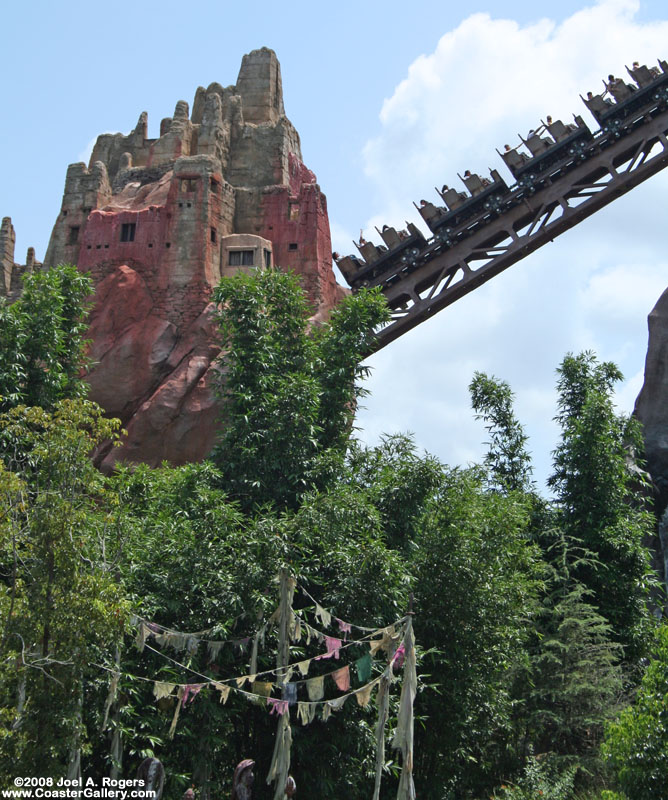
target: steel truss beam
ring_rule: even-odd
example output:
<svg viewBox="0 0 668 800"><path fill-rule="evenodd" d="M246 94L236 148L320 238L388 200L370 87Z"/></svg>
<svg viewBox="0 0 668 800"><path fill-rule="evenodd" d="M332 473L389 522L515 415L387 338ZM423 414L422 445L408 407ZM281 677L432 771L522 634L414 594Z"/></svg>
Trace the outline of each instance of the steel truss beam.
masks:
<svg viewBox="0 0 668 800"><path fill-rule="evenodd" d="M375 350L379 350L406 332L471 291L652 176L668 165L668 110L662 110L656 115L639 119L631 130L621 136L615 131L601 131L581 154L582 162L564 169L558 168L547 177L543 175L535 188L526 180L511 189L511 207L492 220L464 231L465 238L452 243L442 234L433 238L409 263L405 262L373 277L366 285L381 286L392 312L391 322L378 332Z"/></svg>

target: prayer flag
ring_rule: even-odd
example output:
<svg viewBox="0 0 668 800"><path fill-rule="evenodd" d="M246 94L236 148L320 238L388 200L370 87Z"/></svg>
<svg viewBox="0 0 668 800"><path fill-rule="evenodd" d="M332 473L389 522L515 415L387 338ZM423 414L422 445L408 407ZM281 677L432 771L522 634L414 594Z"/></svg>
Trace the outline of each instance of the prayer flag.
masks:
<svg viewBox="0 0 668 800"><path fill-rule="evenodd" d="M219 691L221 695L220 699L220 703L224 705L228 699L231 689L231 687L222 683L214 682L213 687Z"/></svg>
<svg viewBox="0 0 668 800"><path fill-rule="evenodd" d="M344 695L342 696L326 702L331 706L332 710L337 711L341 709L348 698L348 695Z"/></svg>
<svg viewBox="0 0 668 800"><path fill-rule="evenodd" d="M321 623L324 627L328 627L331 623L331 614L327 610L323 608L318 604L316 603L315 616L320 619Z"/></svg>
<svg viewBox="0 0 668 800"><path fill-rule="evenodd" d="M176 687L176 685L171 683L165 682L155 681L153 690L156 700L159 700L165 697L170 696Z"/></svg>
<svg viewBox="0 0 668 800"><path fill-rule="evenodd" d="M392 660L392 664L396 669L400 669L403 665L405 657L405 645L402 643L397 649L394 655Z"/></svg>
<svg viewBox="0 0 668 800"><path fill-rule="evenodd" d="M332 673L332 677L340 691L344 692L350 690L350 677L349 666L347 665Z"/></svg>
<svg viewBox="0 0 668 800"><path fill-rule="evenodd" d="M310 679L306 681L307 690L309 698L312 702L322 699L324 692L324 675L319 677Z"/></svg>
<svg viewBox="0 0 668 800"><path fill-rule="evenodd" d="M373 687L376 684L368 684L355 692L356 698L359 706L363 707L367 706L370 700Z"/></svg>
<svg viewBox="0 0 668 800"><path fill-rule="evenodd" d="M355 665L358 679L360 683L366 683L370 678L372 670L372 661L370 653L368 653L356 660Z"/></svg>
<svg viewBox="0 0 668 800"><path fill-rule="evenodd" d="M191 704L197 695L205 685L203 682L199 684L188 684L183 687L183 691L182 704L184 707L189 701Z"/></svg>
<svg viewBox="0 0 668 800"><path fill-rule="evenodd" d="M294 705L297 701L297 683L285 683L282 688L282 699L288 702L289 706Z"/></svg>
<svg viewBox="0 0 668 800"><path fill-rule="evenodd" d="M276 714L277 716L281 716L288 712L288 701L269 697L267 699L267 703L270 707L270 715Z"/></svg>
<svg viewBox="0 0 668 800"><path fill-rule="evenodd" d="M304 702L298 702L298 716L304 726L309 724L314 718L317 705L315 704Z"/></svg>

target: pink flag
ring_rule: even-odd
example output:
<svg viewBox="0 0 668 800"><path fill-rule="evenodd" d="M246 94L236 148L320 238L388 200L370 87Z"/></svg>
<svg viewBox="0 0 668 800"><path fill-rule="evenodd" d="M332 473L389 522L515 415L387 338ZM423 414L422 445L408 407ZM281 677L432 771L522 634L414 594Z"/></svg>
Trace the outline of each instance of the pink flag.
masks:
<svg viewBox="0 0 668 800"><path fill-rule="evenodd" d="M192 702L197 695L204 686L204 682L199 684L188 684L184 686L183 696L182 701L182 707L186 707L185 706L187 702Z"/></svg>
<svg viewBox="0 0 668 800"><path fill-rule="evenodd" d="M332 673L332 677L340 691L348 691L350 688L350 677L349 666L347 665Z"/></svg>
<svg viewBox="0 0 668 800"><path fill-rule="evenodd" d="M339 651L342 646L342 640L334 637L325 636L324 638L327 649L327 653L318 656L313 660L321 660L328 659L333 657L339 659L340 656Z"/></svg>
<svg viewBox="0 0 668 800"><path fill-rule="evenodd" d="M289 704L287 700L280 700L275 698L267 697L267 704L271 707L270 714L275 714L279 716L287 713Z"/></svg>
<svg viewBox="0 0 668 800"><path fill-rule="evenodd" d="M338 623L340 631L344 634L344 638L346 638L345 634L350 633L351 631L351 624L337 618L336 617L336 622Z"/></svg>
<svg viewBox="0 0 668 800"><path fill-rule="evenodd" d="M335 659L339 659L340 656L339 651L342 646L342 640L334 637L325 636L325 642L327 649L328 653L333 653Z"/></svg>
<svg viewBox="0 0 668 800"><path fill-rule="evenodd" d="M404 662L405 656L405 647L403 643L397 648L392 661L392 666L400 670Z"/></svg>

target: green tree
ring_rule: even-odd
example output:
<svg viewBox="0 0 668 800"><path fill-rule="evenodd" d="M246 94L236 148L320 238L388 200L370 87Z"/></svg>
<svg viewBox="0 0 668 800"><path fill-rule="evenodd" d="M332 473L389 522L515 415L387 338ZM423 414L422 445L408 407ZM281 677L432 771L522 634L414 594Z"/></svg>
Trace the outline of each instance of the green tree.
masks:
<svg viewBox="0 0 668 800"><path fill-rule="evenodd" d="M651 658L633 705L622 712L617 721L608 726L603 749L604 755L616 773L621 787L629 800L666 800L668 796L668 625L664 624L657 630L651 653Z"/></svg>
<svg viewBox="0 0 668 800"><path fill-rule="evenodd" d="M102 477L89 460L90 451L102 441L116 436L117 422L104 419L100 408L83 400L62 400L49 412L37 407L18 407L0 416L1 453L4 463L0 478L4 485L4 510L0 533L0 612L3 673L0 677L4 730L0 740L0 767L6 778L17 773L58 776L76 774L82 750L87 746L91 733L83 723L83 711L92 688L101 681L100 670L92 665L105 658L121 636L128 609L114 573L115 557L120 547L119 513Z"/></svg>
<svg viewBox="0 0 668 800"><path fill-rule="evenodd" d="M532 503L516 492L508 496L486 490L484 470L476 468L467 470L445 470L441 484L433 496L415 541L413 564L416 606L415 626L417 641L431 650L422 667L433 690L420 695L420 712L428 720L424 726L416 729L416 771L419 795L430 798L458 798L481 797L494 786L499 775L513 770L517 763L512 734L517 701L512 691L516 674L526 667L528 645L542 574L539 550L528 539Z"/></svg>
<svg viewBox="0 0 668 800"><path fill-rule="evenodd" d="M361 625L383 625L403 615L406 609L408 570L399 555L386 546L381 514L364 490L344 483L304 495L298 510L280 512L264 507L245 513L221 491L218 469L207 463L176 468L138 468L116 475L122 504L132 518L120 571L134 609L145 619L178 630L210 630L206 638L242 642L251 638L273 614L277 603L276 572L285 563L304 587L343 618ZM228 791L233 766L249 754L256 760L258 775L268 773L275 735L275 718L234 691L223 707L216 692L202 691L195 702L183 709L173 741L167 736L175 700L155 702L150 682L122 678L111 727L123 737L123 772L130 775L144 755L156 754L164 763L172 783L181 792L194 781L201 796L220 796ZM293 724L292 770L298 782L331 797L348 791L360 796L368 786L374 763L373 711L351 703L325 723L317 720L306 728ZM243 651L229 644L214 655L203 645L191 651L158 648L151 639L141 654L128 636L121 658L122 673L181 683L196 679L189 670L216 678L249 673L250 640ZM275 667L276 630L270 625L258 647L258 671ZM307 645L305 635L291 646L291 660L322 655L323 647L314 636ZM101 774L108 767L109 747L99 742L89 760ZM273 794L258 781L256 792L260 798ZM296 608L312 605L306 597L297 595ZM355 649L353 659L369 650L366 645ZM328 634L341 636L335 620ZM319 663L315 662L309 676L317 674ZM330 672L329 662L323 662L321 671ZM337 665L345 663L349 650Z"/></svg>
<svg viewBox="0 0 668 800"><path fill-rule="evenodd" d="M623 696L623 685L620 664L623 654L622 645L612 642L612 628L589 601L591 592L573 577L587 560L587 554L568 542L563 534L557 533L555 543L551 549L549 574L542 602L542 609L536 620L536 644L530 664L530 690L527 697L530 730L527 737L536 753L556 755L555 766L560 762L563 770L576 763L586 767L589 772L601 770L598 761L598 750L602 736L604 723L613 717Z"/></svg>
<svg viewBox="0 0 668 800"><path fill-rule="evenodd" d="M630 470L630 445L641 450L641 439L637 421L615 414L611 394L614 385L622 376L611 362L598 363L593 353L584 353L578 356L567 355L559 368L557 420L562 427L562 438L554 453L554 472L548 483L554 489L561 518L559 524L567 537L582 544L595 557L581 565L575 576L592 592L591 601L612 626L615 639L624 646L626 659L631 663L643 653L652 624L648 608L648 597L652 582L649 554L643 540L650 537L653 527L652 515L645 509L646 500L636 487L637 475Z"/></svg>
<svg viewBox="0 0 668 800"><path fill-rule="evenodd" d="M507 383L488 376L477 371L469 386L472 404L477 419L483 420L490 435L490 439L484 461L490 475L490 482L493 487L501 491L528 491L531 486L531 458L525 446L528 438L514 413L513 406L513 393Z"/></svg>
<svg viewBox="0 0 668 800"><path fill-rule="evenodd" d="M87 388L80 375L85 363L84 354L86 343L83 337L87 328L87 299L92 293L92 284L88 276L81 273L74 266L63 265L49 270L36 272L25 277L22 297L11 305L0 299L0 410L7 410L18 405L37 406L49 409L63 398L85 396Z"/></svg>
<svg viewBox="0 0 668 800"><path fill-rule="evenodd" d="M280 507L297 507L300 497L324 476L319 461L328 450L334 450L342 460L351 431L356 401L365 391L358 382L367 372L360 362L371 346L373 328L389 318L384 298L376 291L362 292L344 299L332 313L328 324L310 328L308 304L295 276L276 270L267 270L251 276L243 275L223 279L213 295L219 306L222 344L225 351L225 366L219 390L225 400L224 430L213 458L223 473L226 487L247 509L258 503L271 502Z"/></svg>
<svg viewBox="0 0 668 800"><path fill-rule="evenodd" d="M393 548L403 548L408 555L420 531L424 516L441 484L443 477L443 465L435 458L426 453L419 454L411 437L405 434L382 437L380 445L369 449L353 441L347 454L346 467L340 479L344 487L363 492L381 515L380 522L388 545Z"/></svg>

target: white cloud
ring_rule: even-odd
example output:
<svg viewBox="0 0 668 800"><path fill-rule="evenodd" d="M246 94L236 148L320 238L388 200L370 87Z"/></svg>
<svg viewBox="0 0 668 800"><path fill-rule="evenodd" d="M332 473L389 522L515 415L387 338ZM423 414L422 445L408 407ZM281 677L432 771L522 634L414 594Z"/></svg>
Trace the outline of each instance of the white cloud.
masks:
<svg viewBox="0 0 668 800"><path fill-rule="evenodd" d="M666 285L668 273L668 262L664 261L655 264L631 262L619 264L610 269L593 273L590 277L582 300L583 306L590 316L600 319L604 323L613 317L616 324L629 320L634 321L647 315Z"/></svg>
<svg viewBox="0 0 668 800"><path fill-rule="evenodd" d="M451 463L461 463L479 452L486 433L480 424L472 424L466 388L474 370L488 371L510 382L517 394L517 408L532 435L539 480L545 477L556 434L553 422L554 370L565 353L594 347L602 359L618 360L623 371L635 377L618 394L619 401L629 411L646 350L646 317L668 281L668 264L662 252L664 201L668 176L659 175L645 184L395 342L371 360L377 371L370 384L373 394L359 420L369 442L383 430L414 430L418 442ZM365 230L366 236L381 222L398 225L416 216L411 201L434 195L432 186L457 182L456 172L504 166L495 151L549 115L566 120L580 112L594 130L596 126L577 96L600 87L601 78L611 73L626 75L624 65L636 60L650 64L667 55L668 21L642 24L636 21L638 0L604 0L579 11L559 24L547 18L523 27L514 21L475 13L441 38L434 52L417 58L380 111L380 131L364 148L365 173L377 190L377 210Z"/></svg>

